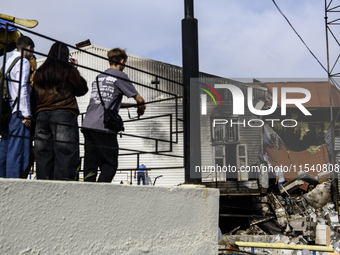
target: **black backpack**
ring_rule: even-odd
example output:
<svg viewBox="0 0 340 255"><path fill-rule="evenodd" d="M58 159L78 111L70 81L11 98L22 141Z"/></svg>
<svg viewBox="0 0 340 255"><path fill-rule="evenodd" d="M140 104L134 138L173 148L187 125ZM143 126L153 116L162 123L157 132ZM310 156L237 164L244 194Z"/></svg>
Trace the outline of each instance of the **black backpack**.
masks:
<svg viewBox="0 0 340 255"><path fill-rule="evenodd" d="M10 103L10 97L8 87L7 75L8 75L14 66L18 61L21 57L16 57L13 61L3 76L4 71L3 70L4 67L1 68L0 73L0 82L1 86L3 83L3 94L0 104L1 102L0 108L1 106L0 119L0 126L7 125L8 125L12 115L12 110L14 109L15 105L17 102L17 98L16 98L11 108Z"/></svg>

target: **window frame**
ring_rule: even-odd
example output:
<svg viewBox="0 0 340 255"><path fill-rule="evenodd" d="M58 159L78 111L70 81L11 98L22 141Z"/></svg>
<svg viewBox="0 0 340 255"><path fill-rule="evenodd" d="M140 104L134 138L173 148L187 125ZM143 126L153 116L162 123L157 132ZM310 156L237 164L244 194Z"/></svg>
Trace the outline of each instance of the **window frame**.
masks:
<svg viewBox="0 0 340 255"><path fill-rule="evenodd" d="M215 128L213 125L214 120L223 120L223 118L214 118L211 120L212 142L214 144L234 144L239 142L239 131L238 124L234 125L231 127L229 123L231 119L234 123L238 123L238 118L236 117L230 117L226 119L224 119L228 121L228 123L215 123ZM220 130L216 132L217 126L222 126L222 133L223 137L218 139L219 140L216 139L217 135L217 132L221 132Z"/></svg>
<svg viewBox="0 0 340 255"><path fill-rule="evenodd" d="M236 147L236 155L237 169L240 169L241 167L241 163L240 159L245 159L244 162L245 162L245 166L248 166L248 157L247 144L237 144ZM240 155L240 148L243 147L244 147L244 153L245 151L244 155Z"/></svg>

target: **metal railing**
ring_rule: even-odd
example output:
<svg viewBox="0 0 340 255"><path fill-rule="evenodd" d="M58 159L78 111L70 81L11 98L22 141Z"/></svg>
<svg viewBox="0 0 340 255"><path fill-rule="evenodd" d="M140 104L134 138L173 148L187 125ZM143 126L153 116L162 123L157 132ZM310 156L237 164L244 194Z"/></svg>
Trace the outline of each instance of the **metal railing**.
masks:
<svg viewBox="0 0 340 255"><path fill-rule="evenodd" d="M158 156L184 158L183 154L179 155L170 154L173 152L173 145L179 143L179 134L184 131L179 130L179 123L183 121L179 116L179 100L182 96L160 89L158 85L159 81L165 81L182 87L183 86L181 82L177 81L152 73L131 66L125 65L126 68L131 69L141 74L146 74L152 77L156 82L156 86L151 86L137 81L131 80L133 84L137 85L167 96L167 99L149 101L145 103L150 105L164 101L172 100L175 101L175 112L147 117L141 117L124 121L125 122L140 122L160 118L167 118L170 129L167 139L156 138L151 136L146 136L129 133L119 133L120 138L124 136L152 141L154 144L153 148L149 150L140 150L132 148L121 148L118 150L125 152L120 154L120 156L127 156L136 155L136 164L138 167L140 155L145 154L157 154ZM45 39L53 43L59 41L52 38L13 24L4 24L6 25L4 41L0 40L0 43L4 45L4 53L7 49L8 39L8 30L9 26L19 29L25 32L25 35L33 35L40 38ZM65 43L68 47L89 55L95 59L95 58L107 61L108 63L108 59L104 57L82 49L69 44ZM97 74L104 73L102 70L79 64L77 64L77 67L97 73ZM164 166L154 167L151 169L163 169L184 168L183 165L174 166L170 167L165 165ZM34 53L34 55L42 57L48 57L47 54L36 50L32 51L25 49L23 49ZM159 143L168 144L168 149L165 150L159 149ZM34 141L37 138L30 136L32 137L20 137ZM6 52L3 56L3 67L6 62ZM3 84L1 84L0 94L1 98L3 94ZM62 143L64 142L56 139L56 138L49 142L58 142ZM127 169L119 169L116 171L131 171L131 168ZM81 118L82 120L86 113L81 113ZM37 122L37 118L32 118L32 122ZM18 111L20 103L19 101L16 106ZM55 124L68 126L67 124L53 123ZM21 74L19 81L12 81L15 82L21 83ZM78 124L79 131L83 126ZM84 146L84 143L79 143L79 146ZM19 85L19 89L18 96L21 93ZM21 55L21 59L23 57L24 50ZM0 101L0 111L2 106ZM1 133L0 133L0 135L6 135Z"/></svg>

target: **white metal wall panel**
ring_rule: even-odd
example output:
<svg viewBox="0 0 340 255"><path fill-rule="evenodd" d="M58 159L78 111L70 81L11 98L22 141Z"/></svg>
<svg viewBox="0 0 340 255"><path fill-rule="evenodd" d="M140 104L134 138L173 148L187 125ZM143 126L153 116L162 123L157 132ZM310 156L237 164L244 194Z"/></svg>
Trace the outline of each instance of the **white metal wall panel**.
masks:
<svg viewBox="0 0 340 255"><path fill-rule="evenodd" d="M154 154L141 154L139 160L149 168L163 168L158 170L152 170L148 173L152 179L159 175L163 175L163 177L157 180L157 185L175 185L184 182L184 172L183 168L173 169L164 169L167 167L179 167L183 166L183 157L173 157ZM142 120L125 123L126 129L124 133L169 140L170 136L169 118L164 117L156 119ZM129 137L123 135L123 137L119 138L120 154L126 154L130 152L122 150L126 148L142 151L155 151L155 142L151 140L141 139L133 137ZM166 114L175 111L175 106L170 104L158 104L148 107L143 117L148 117ZM137 155L125 156L121 155L119 158L119 169L135 169L137 166ZM177 144L173 144L172 152L165 152L164 154L170 155L183 156L183 135L179 134L179 139ZM170 150L170 144L168 143L159 143L159 150ZM128 119L126 110L122 109L120 112L124 120ZM179 131L183 130L183 126L181 122L179 124ZM115 178L116 183L120 181L117 174ZM175 126L175 117L173 114L173 123ZM176 139L175 134L172 135L174 142ZM180 113L180 117L182 117L182 113ZM175 131L175 127L173 127L173 131Z"/></svg>
<svg viewBox="0 0 340 255"><path fill-rule="evenodd" d="M340 151L340 137L335 137L335 149L336 151Z"/></svg>

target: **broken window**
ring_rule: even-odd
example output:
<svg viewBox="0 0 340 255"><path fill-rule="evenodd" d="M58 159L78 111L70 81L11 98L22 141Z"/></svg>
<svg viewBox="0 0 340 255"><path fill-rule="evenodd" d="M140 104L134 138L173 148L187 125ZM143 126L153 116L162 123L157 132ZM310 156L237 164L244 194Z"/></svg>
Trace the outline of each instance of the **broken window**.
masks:
<svg viewBox="0 0 340 255"><path fill-rule="evenodd" d="M213 127L213 141L215 142L226 143L230 143L237 142L238 140L238 129L236 124L232 125L232 123L238 123L238 119L236 118L229 118L231 119L226 119L225 121L220 123L216 122L215 123L215 127Z"/></svg>

